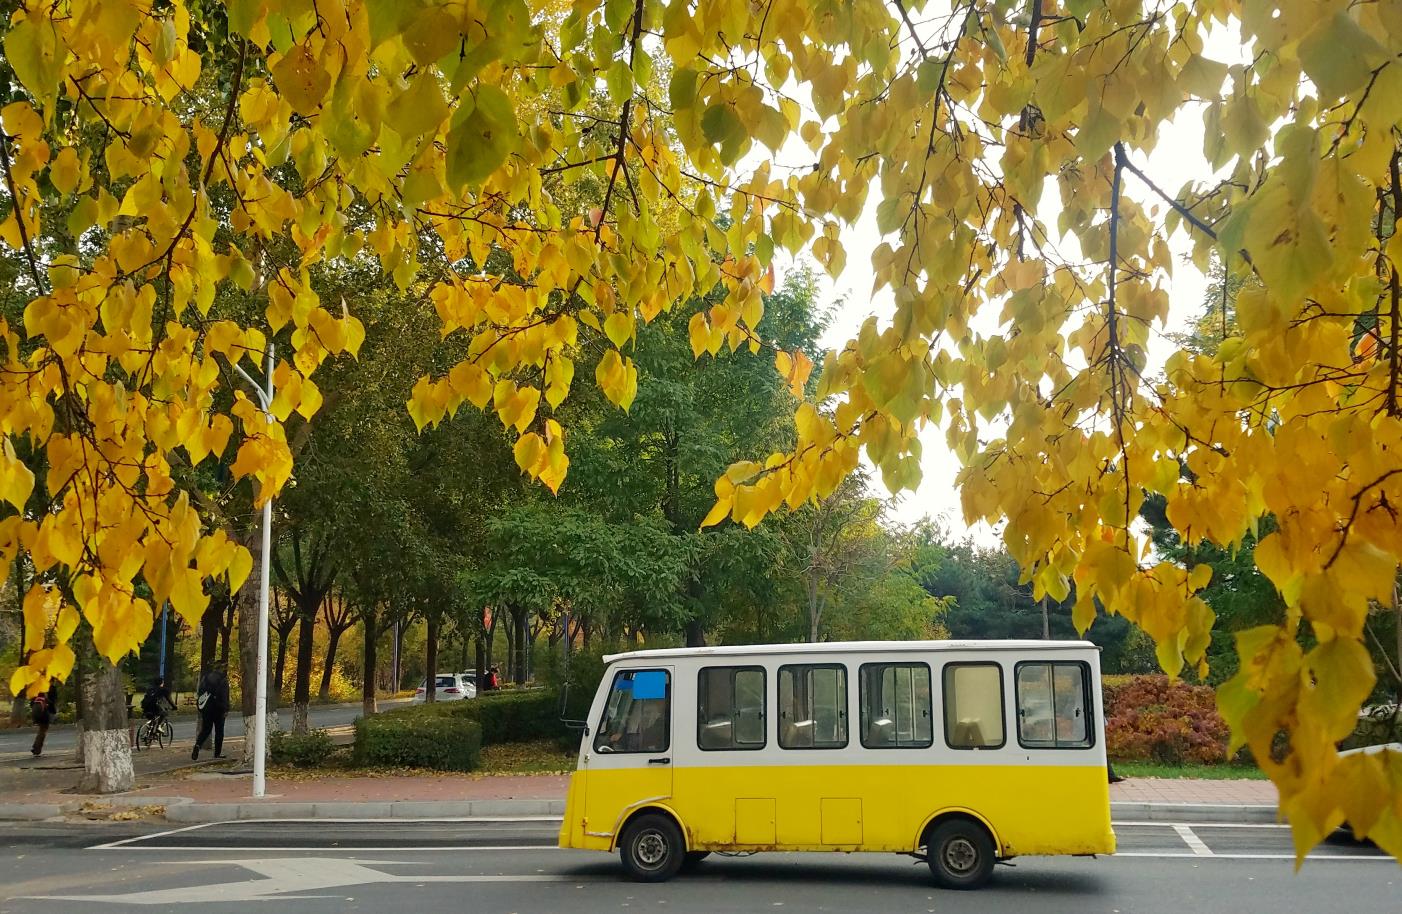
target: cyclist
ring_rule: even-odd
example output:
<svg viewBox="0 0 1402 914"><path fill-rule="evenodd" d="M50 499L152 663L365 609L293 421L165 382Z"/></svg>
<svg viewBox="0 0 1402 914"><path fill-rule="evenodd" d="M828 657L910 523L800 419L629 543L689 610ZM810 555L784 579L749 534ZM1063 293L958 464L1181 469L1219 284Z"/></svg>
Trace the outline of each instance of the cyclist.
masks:
<svg viewBox="0 0 1402 914"><path fill-rule="evenodd" d="M158 676L153 681L144 694L141 701L141 709L145 720L149 723L154 721L158 725L165 719L167 709L174 710L176 705L163 678Z"/></svg>

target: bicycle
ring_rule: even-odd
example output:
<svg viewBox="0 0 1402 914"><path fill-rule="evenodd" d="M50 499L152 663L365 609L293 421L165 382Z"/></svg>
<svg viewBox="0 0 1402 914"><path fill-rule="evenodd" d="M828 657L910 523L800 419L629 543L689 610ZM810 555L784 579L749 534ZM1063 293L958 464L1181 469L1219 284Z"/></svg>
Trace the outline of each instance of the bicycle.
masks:
<svg viewBox="0 0 1402 914"><path fill-rule="evenodd" d="M149 749L154 741L159 748L164 748L173 742L173 728L166 715L160 714L159 716L147 719L139 729L137 735L137 745Z"/></svg>

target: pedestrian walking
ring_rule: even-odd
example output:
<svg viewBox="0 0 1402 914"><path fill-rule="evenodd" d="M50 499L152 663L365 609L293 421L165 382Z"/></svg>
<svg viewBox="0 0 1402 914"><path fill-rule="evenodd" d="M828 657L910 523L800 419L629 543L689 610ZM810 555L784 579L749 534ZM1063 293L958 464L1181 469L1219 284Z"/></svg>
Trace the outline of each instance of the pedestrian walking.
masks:
<svg viewBox="0 0 1402 914"><path fill-rule="evenodd" d="M197 706L200 719L199 729L192 752L192 760L197 760L206 739L213 733L214 758L223 758L222 750L225 720L230 704L228 679L226 673L216 664L202 676L197 689Z"/></svg>
<svg viewBox="0 0 1402 914"><path fill-rule="evenodd" d="M50 678L50 687L46 693L41 693L33 698L30 703L31 719L37 725L38 729L31 751L34 756L40 756L44 745L49 727L57 715L58 691L58 680Z"/></svg>

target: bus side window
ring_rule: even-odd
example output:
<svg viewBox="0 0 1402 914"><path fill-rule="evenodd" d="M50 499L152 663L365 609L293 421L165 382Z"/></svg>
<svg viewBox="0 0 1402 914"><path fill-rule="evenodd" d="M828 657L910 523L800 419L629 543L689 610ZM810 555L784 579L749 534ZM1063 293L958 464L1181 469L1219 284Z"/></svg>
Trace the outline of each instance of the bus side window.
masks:
<svg viewBox="0 0 1402 914"><path fill-rule="evenodd" d="M765 669L757 667L706 667L698 673L698 697L697 744L702 750L750 750L763 748L765 744Z"/></svg>
<svg viewBox="0 0 1402 914"><path fill-rule="evenodd" d="M615 674L594 744L595 751L603 753L656 753L668 751L669 743L670 691L669 673L665 670L624 670Z"/></svg>
<svg viewBox="0 0 1402 914"><path fill-rule="evenodd" d="M1087 748L1093 743L1088 720L1088 669L1083 662L1029 662L1018 664L1015 677L1017 696L1019 742L1030 748Z"/></svg>
<svg viewBox="0 0 1402 914"><path fill-rule="evenodd" d="M840 664L781 665L778 676L779 728L779 746L785 749L824 749L845 747L848 741L846 712L847 690L846 667Z"/></svg>
<svg viewBox="0 0 1402 914"><path fill-rule="evenodd" d="M947 745L955 749L995 749L1004 746L1005 736L1002 679L1002 668L996 663L949 663L943 669L945 732Z"/></svg>
<svg viewBox="0 0 1402 914"><path fill-rule="evenodd" d="M932 744L931 676L929 665L922 663L874 663L861 665L859 672L859 686L862 745L867 748L926 748Z"/></svg>

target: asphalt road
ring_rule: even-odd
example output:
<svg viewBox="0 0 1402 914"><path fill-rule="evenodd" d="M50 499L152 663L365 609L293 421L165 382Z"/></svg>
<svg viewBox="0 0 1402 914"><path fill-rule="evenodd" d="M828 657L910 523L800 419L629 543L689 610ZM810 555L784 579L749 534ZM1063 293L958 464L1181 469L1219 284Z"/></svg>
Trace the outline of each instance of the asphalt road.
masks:
<svg viewBox="0 0 1402 914"><path fill-rule="evenodd" d="M348 911L497 912L596 912L640 909L665 912L755 912L783 908L839 912L978 912L1146 914L1283 914L1331 910L1395 911L1402 896L1402 869L1372 849L1341 841L1327 843L1295 874L1288 833L1282 829L1155 824L1116 826L1124 853L1112 858L1022 859L999 869L991 886L969 894L933 889L923 864L894 855L774 854L732 859L711 856L695 873L658 886L625 882L613 856L551 848L556 823L546 820L478 821L468 822L240 822L172 829L152 824L28 825L0 832L0 912L240 912L259 910L312 914Z"/></svg>
<svg viewBox="0 0 1402 914"><path fill-rule="evenodd" d="M348 725L361 715L361 704L313 706L309 709L311 727L322 728ZM0 756L29 752L35 737L35 729L31 727L0 731ZM76 728L71 725L50 728L45 745L45 755L74 748ZM191 744L196 734L198 718L192 714L171 717L176 741ZM226 720L225 732L226 738L241 737L243 733L243 719L240 713L231 713ZM279 710L284 727L290 723L291 708ZM401 702L379 702L382 706Z"/></svg>

